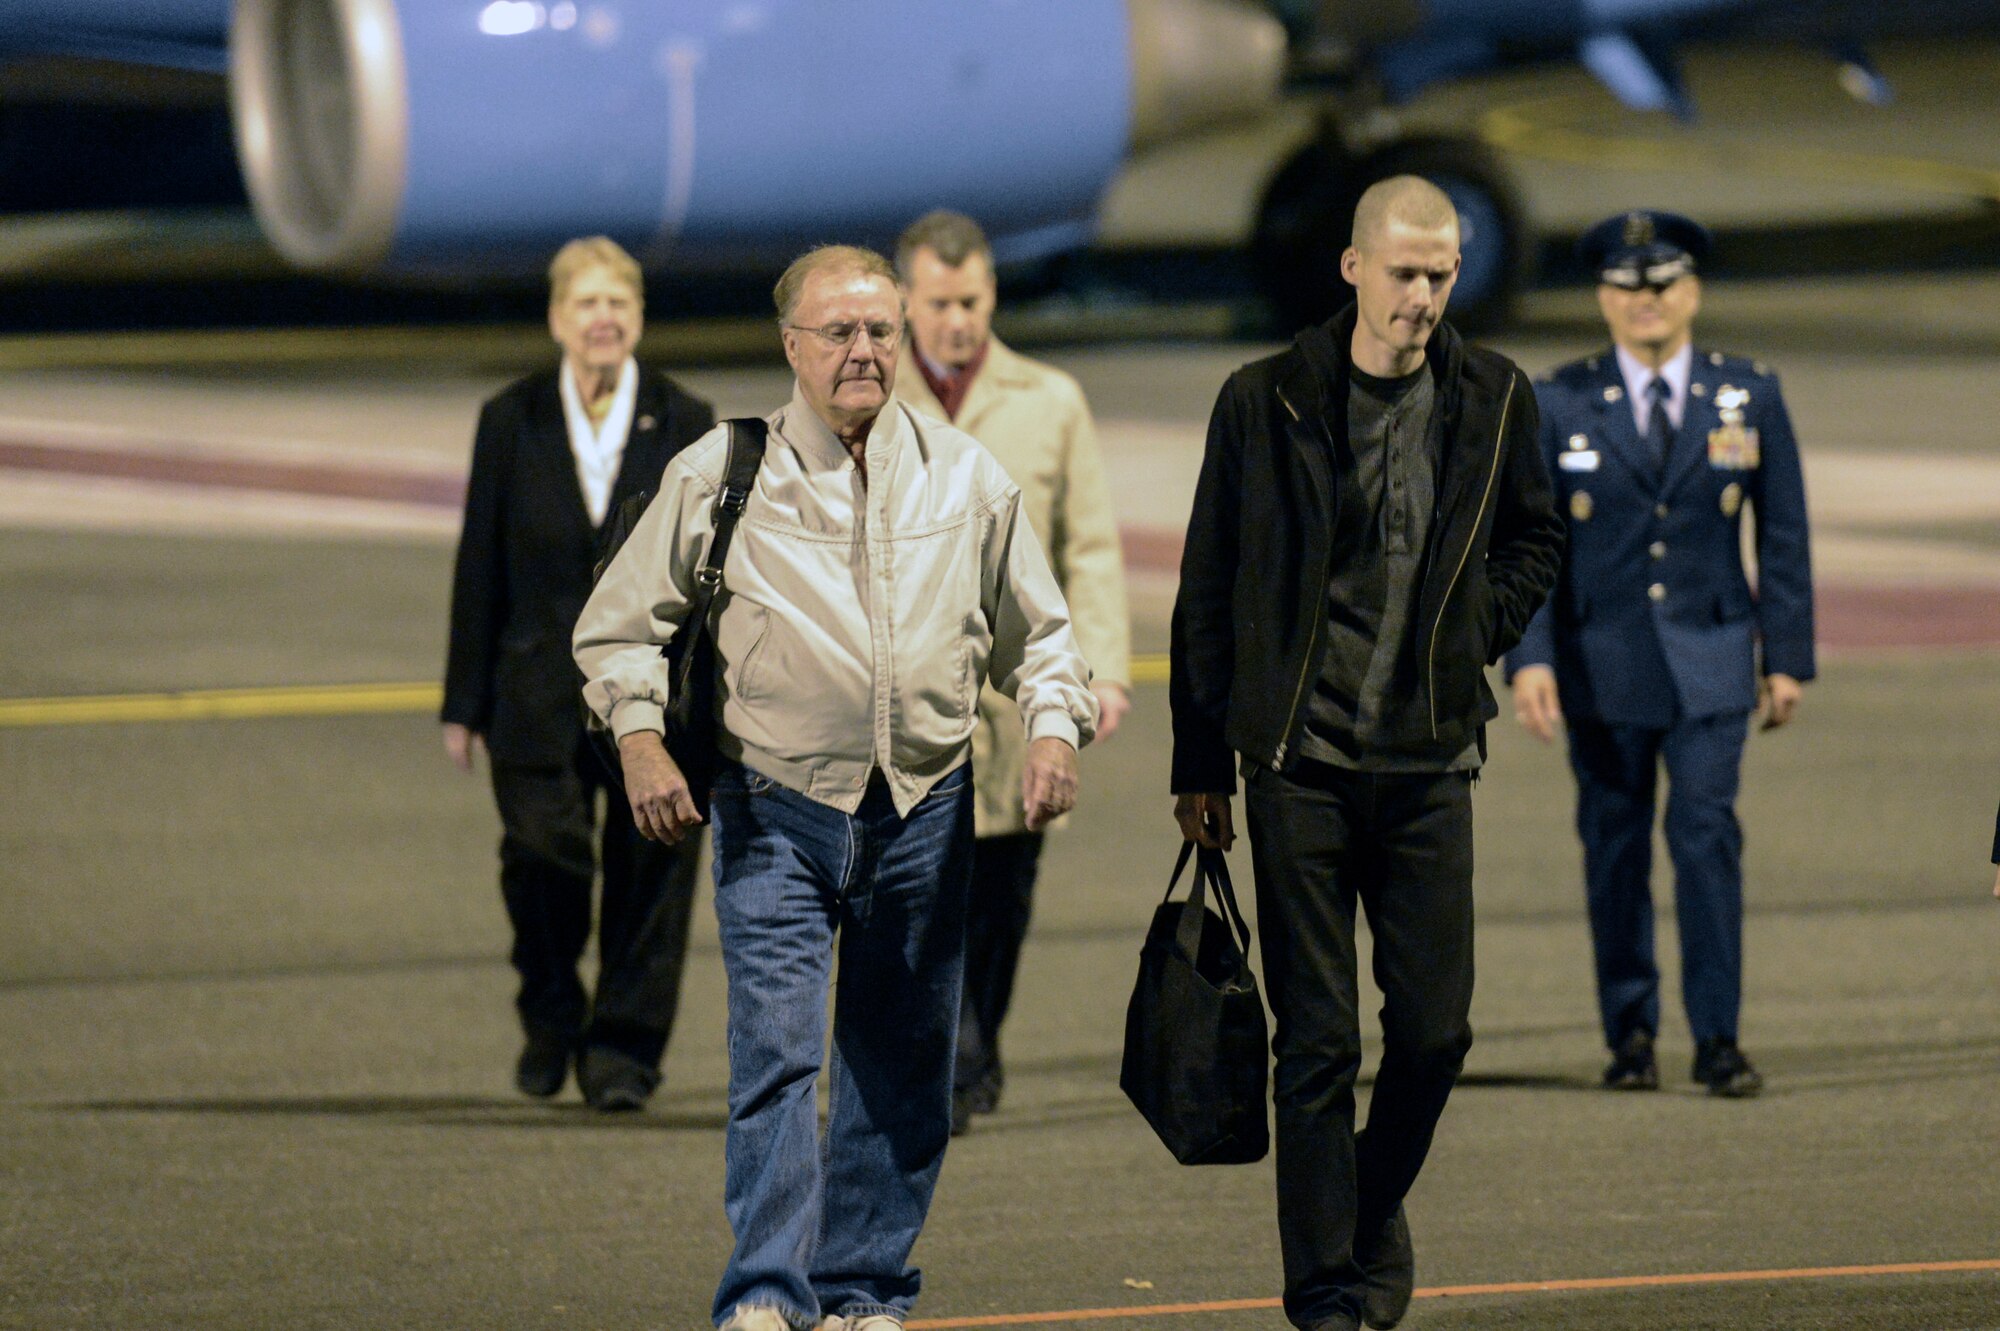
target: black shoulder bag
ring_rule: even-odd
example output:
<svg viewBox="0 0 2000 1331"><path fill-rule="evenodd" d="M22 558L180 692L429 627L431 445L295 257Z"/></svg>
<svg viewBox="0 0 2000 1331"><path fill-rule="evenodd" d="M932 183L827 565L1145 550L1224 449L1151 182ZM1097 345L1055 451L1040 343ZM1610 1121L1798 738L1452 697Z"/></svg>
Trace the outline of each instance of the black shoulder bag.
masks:
<svg viewBox="0 0 2000 1331"><path fill-rule="evenodd" d="M1176 1159L1186 1165L1251 1163L1263 1158L1269 1146L1267 1103L1268 1043L1264 1004L1247 960L1250 934L1238 907L1223 853L1202 847L1189 899L1176 903L1171 895L1196 846L1185 841L1163 901L1156 910L1142 949L1138 976L1128 1008L1120 1085ZM1205 888L1211 883L1228 916L1227 921L1205 905Z"/></svg>
<svg viewBox="0 0 2000 1331"><path fill-rule="evenodd" d="M714 601L723 584L723 570L736 525L746 506L767 447L768 425L762 418L734 418L725 422L729 430L729 450L724 482L713 504L713 533L704 561L697 571L687 617L663 651L669 665L670 695L665 717L665 747L687 780L696 806L705 819L717 761L714 709L716 664L711 617ZM641 491L623 501L602 530L592 581L599 580L648 507L653 494ZM614 782L622 789L622 763L614 737L601 720L586 707L588 732L592 745Z"/></svg>

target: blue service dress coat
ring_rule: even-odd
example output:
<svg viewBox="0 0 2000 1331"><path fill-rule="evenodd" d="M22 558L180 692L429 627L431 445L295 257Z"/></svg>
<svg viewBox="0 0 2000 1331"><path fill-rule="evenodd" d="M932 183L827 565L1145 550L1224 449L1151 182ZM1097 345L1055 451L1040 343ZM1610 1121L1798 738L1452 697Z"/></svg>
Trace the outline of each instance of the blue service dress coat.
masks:
<svg viewBox="0 0 2000 1331"><path fill-rule="evenodd" d="M1537 383L1542 449L1568 529L1568 548L1555 590L1506 661L1507 677L1527 665L1553 666L1565 714L1606 724L1666 728L1681 719L1750 711L1756 706L1760 671L1809 680L1815 673L1813 610L1806 503L1798 450L1777 378L1759 363L1714 352L1695 352L1683 418L1662 470L1636 427L1616 354L1610 350L1561 367ZM1754 594L1742 558L1744 509L1753 514L1757 575Z"/></svg>

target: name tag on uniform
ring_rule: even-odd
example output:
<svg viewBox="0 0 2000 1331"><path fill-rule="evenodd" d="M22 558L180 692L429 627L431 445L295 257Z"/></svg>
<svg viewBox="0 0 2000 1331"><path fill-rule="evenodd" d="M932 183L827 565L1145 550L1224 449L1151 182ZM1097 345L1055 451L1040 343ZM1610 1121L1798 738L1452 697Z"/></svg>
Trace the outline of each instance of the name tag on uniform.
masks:
<svg viewBox="0 0 2000 1331"><path fill-rule="evenodd" d="M1601 463L1601 453L1596 450L1575 450L1564 452L1558 455L1558 464L1561 470L1572 472L1593 472L1598 469Z"/></svg>
<svg viewBox="0 0 2000 1331"><path fill-rule="evenodd" d="M1761 462L1758 430L1731 423L1710 431L1707 437L1708 460L1711 467L1727 470L1756 470Z"/></svg>

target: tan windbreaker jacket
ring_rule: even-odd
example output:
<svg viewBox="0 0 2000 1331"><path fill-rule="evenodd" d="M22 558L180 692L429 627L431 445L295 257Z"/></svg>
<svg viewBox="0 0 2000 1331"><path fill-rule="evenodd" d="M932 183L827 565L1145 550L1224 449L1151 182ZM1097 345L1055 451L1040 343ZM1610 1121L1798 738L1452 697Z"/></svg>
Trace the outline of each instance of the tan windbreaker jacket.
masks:
<svg viewBox="0 0 2000 1331"><path fill-rule="evenodd" d="M997 461L966 434L891 401L876 420L866 444L867 486L834 434L794 390L790 403L771 415L767 455L726 561L715 626L718 661L718 745L724 755L816 801L850 812L860 805L871 769L883 771L899 812L906 816L936 782L967 761L982 678L1015 699L1027 737L1057 736L1079 747L1093 735L1098 710L1061 593L1021 509L1021 494ZM661 478L660 492L594 590L576 626L573 643L588 705L619 735L662 728L669 684L660 651L682 622L713 527L711 509L727 463L727 429L719 427L675 457Z"/></svg>
<svg viewBox="0 0 2000 1331"><path fill-rule="evenodd" d="M1095 679L1130 686L1130 622L1118 530L1092 417L1082 390L1070 375L1015 352L995 336L953 423L993 453L1021 490L1023 511L1042 542L1070 610L1075 635ZM1026 831L1026 818L1020 789L1026 745L1011 702L990 688L982 692L979 724L973 736L976 835L985 837ZM942 420L946 415L917 365L914 345L900 361L896 392L916 412Z"/></svg>

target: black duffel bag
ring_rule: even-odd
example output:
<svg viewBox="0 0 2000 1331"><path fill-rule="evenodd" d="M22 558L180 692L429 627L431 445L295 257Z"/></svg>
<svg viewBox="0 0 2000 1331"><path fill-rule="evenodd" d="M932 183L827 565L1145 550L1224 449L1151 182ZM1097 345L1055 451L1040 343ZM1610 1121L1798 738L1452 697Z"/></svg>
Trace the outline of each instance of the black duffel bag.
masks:
<svg viewBox="0 0 2000 1331"><path fill-rule="evenodd" d="M769 427L762 418L738 418L724 422L730 436L724 483L714 502L712 538L697 573L687 616L663 653L668 663L670 692L665 714L665 746L688 783L695 806L705 819L718 758L715 735L715 652L711 619L714 603L723 586L723 569L737 523L745 508L766 451ZM592 583L600 579L651 503L652 493L642 491L627 498L610 516L601 533ZM622 758L608 726L585 704L586 735L614 785L623 790Z"/></svg>
<svg viewBox="0 0 2000 1331"><path fill-rule="evenodd" d="M1196 846L1186 841L1142 949L1139 972L1128 1009L1120 1086L1178 1161L1186 1165L1251 1163L1262 1159L1269 1147L1267 1102L1268 1038L1263 1001L1247 960L1250 936L1235 897L1223 853L1200 848L1190 897L1175 903L1171 895ZM1204 897L1209 883L1227 914L1227 920L1206 906Z"/></svg>

